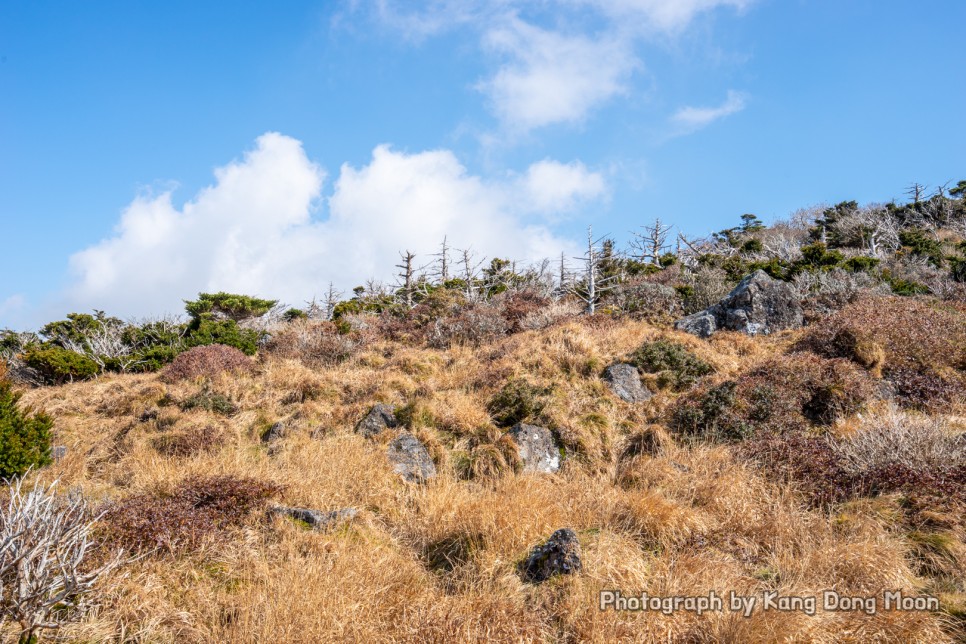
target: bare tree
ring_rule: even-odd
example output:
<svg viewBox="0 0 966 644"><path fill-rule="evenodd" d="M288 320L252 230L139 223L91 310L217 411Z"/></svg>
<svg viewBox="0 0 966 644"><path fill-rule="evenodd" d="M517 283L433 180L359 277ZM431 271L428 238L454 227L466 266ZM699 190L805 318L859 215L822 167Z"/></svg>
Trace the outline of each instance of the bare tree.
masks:
<svg viewBox="0 0 966 644"><path fill-rule="evenodd" d="M435 263L437 267L431 273L432 276L437 278L441 284L447 282L450 278L450 269L451 267L449 257L450 248L447 243L447 238L445 235L439 252L432 256L438 258Z"/></svg>
<svg viewBox="0 0 966 644"><path fill-rule="evenodd" d="M38 481L27 493L22 488L22 478L9 484L6 508L0 509L0 629L11 619L21 627L19 642L35 642L43 631L60 629L64 624L81 618L92 605L94 587L104 575L120 566L124 561L120 552L94 564L87 561L89 552L95 545L90 536L99 516L92 516L82 495L73 495L63 498L55 494L56 482L48 486Z"/></svg>
<svg viewBox="0 0 966 644"><path fill-rule="evenodd" d="M596 311L596 305L602 293L614 287L609 283L613 278L601 277L600 265L603 255L600 245L605 236L595 240L593 236L592 227L588 226L587 250L583 256L575 258L585 263L585 271L583 283L575 284L571 291L586 303L586 312L590 315L594 315Z"/></svg>
<svg viewBox="0 0 966 644"><path fill-rule="evenodd" d="M659 264L660 256L670 249L667 243L668 235L673 226L662 224L658 217L652 225L641 226L644 232L632 232L633 237L631 245L641 260L657 265Z"/></svg>
<svg viewBox="0 0 966 644"><path fill-rule="evenodd" d="M485 261L485 257L476 261L475 255L471 249L465 249L460 251L461 278L464 282L464 294L467 300L473 301L477 298L476 283L478 280L478 273Z"/></svg>
<svg viewBox="0 0 966 644"><path fill-rule="evenodd" d="M395 266L401 270L397 275L397 285L402 292L401 294L408 309L414 306L413 298L415 291L414 287L415 281L415 269L413 262L415 255L408 250L404 253L400 253L401 263Z"/></svg>

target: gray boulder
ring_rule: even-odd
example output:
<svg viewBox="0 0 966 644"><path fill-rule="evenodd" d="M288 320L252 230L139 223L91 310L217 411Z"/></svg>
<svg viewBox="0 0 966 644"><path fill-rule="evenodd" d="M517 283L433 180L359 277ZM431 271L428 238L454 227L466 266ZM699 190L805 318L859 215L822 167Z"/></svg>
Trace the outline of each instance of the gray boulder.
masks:
<svg viewBox="0 0 966 644"><path fill-rule="evenodd" d="M749 335L766 335L780 330L798 328L803 325L803 314L800 300L789 284L773 278L763 271L759 270L743 279L733 291L720 302L706 310L681 319L675 324L676 328L701 337L707 337L721 329L743 332Z"/></svg>
<svg viewBox="0 0 966 644"><path fill-rule="evenodd" d="M604 373L604 379L615 394L624 401L634 403L646 401L653 396L652 392L642 385L639 372L633 364L620 363L607 367Z"/></svg>
<svg viewBox="0 0 966 644"><path fill-rule="evenodd" d="M575 531L569 528L558 529L544 544L536 546L521 565L521 570L524 581L539 583L545 581L558 574L575 574L582 569L581 552L579 542Z"/></svg>
<svg viewBox="0 0 966 644"><path fill-rule="evenodd" d="M511 439L516 443L523 465L523 472L531 472L550 473L558 471L560 467L560 450L551 433L548 429L542 427L520 423L510 429L508 433Z"/></svg>
<svg viewBox="0 0 966 644"><path fill-rule="evenodd" d="M283 422L276 422L262 434L261 439L263 443L272 444L284 438L287 432Z"/></svg>
<svg viewBox="0 0 966 644"><path fill-rule="evenodd" d="M713 334L718 328L715 315L707 310L705 310L688 316L677 321L674 327L680 330L702 338L706 338Z"/></svg>
<svg viewBox="0 0 966 644"><path fill-rule="evenodd" d="M66 446L53 446L51 449L51 457L56 461L62 460L66 457L68 450Z"/></svg>
<svg viewBox="0 0 966 644"><path fill-rule="evenodd" d="M303 508L280 506L275 506L269 509L269 514L287 517L305 523L312 529L318 531L326 531L351 520L357 515L358 511L354 508L344 508L336 510L325 511Z"/></svg>
<svg viewBox="0 0 966 644"><path fill-rule="evenodd" d="M392 406L384 404L375 404L367 414L356 426L355 431L367 438L371 438L384 431L388 428L393 428L397 426L397 420L394 414L394 410Z"/></svg>
<svg viewBox="0 0 966 644"><path fill-rule="evenodd" d="M431 457L424 444L411 434L407 432L403 432L390 442L387 451L387 457L392 464L395 472L408 482L424 482L436 476L436 469Z"/></svg>

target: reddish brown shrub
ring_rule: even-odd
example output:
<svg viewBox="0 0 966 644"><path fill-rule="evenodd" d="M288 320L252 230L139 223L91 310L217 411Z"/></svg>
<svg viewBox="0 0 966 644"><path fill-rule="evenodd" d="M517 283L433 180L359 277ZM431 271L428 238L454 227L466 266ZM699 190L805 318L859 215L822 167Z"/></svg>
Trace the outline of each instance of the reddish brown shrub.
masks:
<svg viewBox="0 0 966 644"><path fill-rule="evenodd" d="M265 353L282 358L298 360L309 366L330 366L343 362L352 356L363 344L359 333L344 334L339 332L338 327L333 322L314 320L295 320L272 334L264 348Z"/></svg>
<svg viewBox="0 0 966 644"><path fill-rule="evenodd" d="M188 550L197 547L202 541L230 528L241 524L268 499L279 493L281 489L279 485L254 479L224 476L194 477L183 480L171 494L139 494L109 505L102 519L106 539L132 552L157 548L171 552Z"/></svg>
<svg viewBox="0 0 966 644"><path fill-rule="evenodd" d="M707 386L679 399L672 409L670 426L679 433L728 440L738 440L762 433L780 434L805 430L810 424L828 425L843 417L856 413L872 396L875 390L872 379L851 362L843 359L825 359L809 353L793 353L769 361L741 375L736 380L713 386Z"/></svg>
<svg viewBox="0 0 966 644"><path fill-rule="evenodd" d="M431 347L443 348L463 344L476 346L493 341L506 335L508 329L506 321L498 308L490 304L476 304L462 310L458 315L435 320L426 330L426 340Z"/></svg>
<svg viewBox="0 0 966 644"><path fill-rule="evenodd" d="M502 313L507 325L507 331L512 334L524 330L521 325L525 318L550 305L551 301L547 298L533 291L526 290L511 293L498 297L498 304L502 305Z"/></svg>
<svg viewBox="0 0 966 644"><path fill-rule="evenodd" d="M880 463L855 473L828 438L795 434L779 437L770 436L748 441L737 447L740 454L758 464L768 477L781 483L791 483L804 493L811 505L821 507L859 497L901 492L921 498L930 498L936 501L959 503L966 501L966 466L918 468L897 462Z"/></svg>
<svg viewBox="0 0 966 644"><path fill-rule="evenodd" d="M807 350L829 358L846 358L863 366L876 375L880 373L892 383L897 401L904 406L932 411L942 411L963 400L966 390L966 316L962 309L941 301L924 298L879 297L862 299L814 325L797 345L795 350Z"/></svg>
<svg viewBox="0 0 966 644"><path fill-rule="evenodd" d="M166 366L161 372L160 378L166 382L174 382L202 377L212 378L224 372L251 372L254 367L253 361L238 349L219 344L194 347L178 355L173 362Z"/></svg>

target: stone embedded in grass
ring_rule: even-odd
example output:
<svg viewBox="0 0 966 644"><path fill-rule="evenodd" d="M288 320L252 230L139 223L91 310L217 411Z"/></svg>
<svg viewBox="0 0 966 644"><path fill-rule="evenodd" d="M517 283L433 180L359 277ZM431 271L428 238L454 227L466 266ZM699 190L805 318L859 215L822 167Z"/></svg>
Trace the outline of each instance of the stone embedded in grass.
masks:
<svg viewBox="0 0 966 644"><path fill-rule="evenodd" d="M398 422L395 416L393 407L385 404L377 404L372 407L368 413L356 426L355 431L367 438L371 438L379 434L388 428L393 428L397 426Z"/></svg>
<svg viewBox="0 0 966 644"><path fill-rule="evenodd" d="M676 329L683 331L702 338L706 338L712 335L718 329L716 318L713 314L706 311L702 311L678 320L675 324Z"/></svg>
<svg viewBox="0 0 966 644"><path fill-rule="evenodd" d="M575 574L582 569L580 545L575 530L568 528L563 528L558 530L544 543L535 547L529 554L526 560L519 566L524 580L533 583L541 583L556 575L567 574Z"/></svg>
<svg viewBox="0 0 966 644"><path fill-rule="evenodd" d="M398 474L408 482L423 482L436 476L436 468L429 453L424 444L411 434L407 432L403 432L389 443L387 457L393 465L394 472Z"/></svg>
<svg viewBox="0 0 966 644"><path fill-rule="evenodd" d="M357 509L351 507L328 511L282 506L275 506L269 509L269 515L283 516L305 524L314 531L324 531L333 529L344 523L351 521L358 513Z"/></svg>
<svg viewBox="0 0 966 644"><path fill-rule="evenodd" d="M552 433L546 428L522 423L519 423L509 430L508 435L516 443L523 466L523 472L534 472L549 473L556 472L560 467L560 449L553 437Z"/></svg>
<svg viewBox="0 0 966 644"><path fill-rule="evenodd" d="M633 403L646 401L653 396L652 392L642 385L639 373L635 366L627 363L620 363L608 366L604 373L604 379L616 395L624 401Z"/></svg>
<svg viewBox="0 0 966 644"><path fill-rule="evenodd" d="M285 437L287 432L284 422L276 422L262 434L261 438L262 442L270 444L278 441Z"/></svg>
<svg viewBox="0 0 966 644"><path fill-rule="evenodd" d="M53 446L51 449L51 457L56 461L61 460L66 457L68 451L66 446Z"/></svg>

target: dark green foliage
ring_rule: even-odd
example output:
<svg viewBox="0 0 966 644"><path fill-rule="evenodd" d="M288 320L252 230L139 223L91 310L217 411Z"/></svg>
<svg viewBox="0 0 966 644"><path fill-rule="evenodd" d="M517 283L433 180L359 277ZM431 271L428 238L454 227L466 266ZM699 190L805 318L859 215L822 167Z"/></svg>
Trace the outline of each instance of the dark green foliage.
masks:
<svg viewBox="0 0 966 644"><path fill-rule="evenodd" d="M672 410L671 428L684 435L698 435L717 440L732 441L765 434L783 434L805 431L811 425L828 425L843 417L856 413L873 394L872 379L855 365L844 359L829 360L805 353L794 353L768 362L741 375L735 380L713 387L708 387L679 399Z"/></svg>
<svg viewBox="0 0 966 644"><path fill-rule="evenodd" d="M842 219L852 216L859 208L857 201L845 201L823 211L822 216L816 220L816 224L809 232L812 239L817 242L821 242L824 236L828 246L832 248L848 246L850 241L840 236L834 224Z"/></svg>
<svg viewBox="0 0 966 644"><path fill-rule="evenodd" d="M676 391L680 391L691 387L697 379L713 372L713 367L690 352L684 345L665 339L661 339L644 344L631 354L629 361L634 364L644 373L659 374L659 385Z"/></svg>
<svg viewBox="0 0 966 644"><path fill-rule="evenodd" d="M227 318L237 322L249 318L262 316L277 304L277 300L269 300L243 295L220 292L214 294L200 293L197 300L191 301L185 301L185 309L194 321L208 315Z"/></svg>
<svg viewBox="0 0 966 644"><path fill-rule="evenodd" d="M498 426L509 427L521 422L533 422L539 419L549 402L549 397L552 392L552 387L538 387L522 379L512 379L506 383L502 389L487 403L487 409Z"/></svg>
<svg viewBox="0 0 966 644"><path fill-rule="evenodd" d="M905 296L923 295L929 293L929 289L925 285L912 281L893 277L889 271L883 271L883 278L895 294Z"/></svg>
<svg viewBox="0 0 966 644"><path fill-rule="evenodd" d="M951 268L950 273L953 279L958 282L966 282L966 258L951 258L950 260Z"/></svg>
<svg viewBox="0 0 966 644"><path fill-rule="evenodd" d="M241 329L235 320L229 319L215 319L207 316L197 320L190 328L186 343L186 347L191 347L215 344L220 344L233 347L250 356L256 353L261 333L252 329Z"/></svg>
<svg viewBox="0 0 966 644"><path fill-rule="evenodd" d="M741 216L742 223L740 227L742 232L747 233L751 233L763 230L765 226L755 214L746 213Z"/></svg>
<svg viewBox="0 0 966 644"><path fill-rule="evenodd" d="M731 409L735 402L736 381L728 381L709 389L701 395L682 400L673 410L670 422L671 428L682 435L693 437L700 436L725 441L740 440L751 434L752 430L749 425L735 422L729 418Z"/></svg>
<svg viewBox="0 0 966 644"><path fill-rule="evenodd" d="M914 255L927 258L932 264L938 268L942 267L944 260L944 254L942 248L942 244L939 240L928 237L925 231L918 229L910 229L899 233L900 243Z"/></svg>
<svg viewBox="0 0 966 644"><path fill-rule="evenodd" d="M802 247L803 259L796 263L797 268L796 272L809 269L830 269L842 263L844 259L842 253L836 250L828 250L825 244L819 242Z"/></svg>
<svg viewBox="0 0 966 644"><path fill-rule="evenodd" d="M88 357L52 344L47 344L29 348L23 357L25 364L39 372L48 383L58 384L91 378L97 375L100 371L99 365Z"/></svg>
<svg viewBox="0 0 966 644"><path fill-rule="evenodd" d="M51 429L54 421L44 413L31 414L29 410L23 410L18 407L20 395L12 391L10 382L0 381L0 478L7 479L21 475L32 467L41 467L51 463Z"/></svg>
<svg viewBox="0 0 966 644"><path fill-rule="evenodd" d="M299 319L308 319L308 314L304 311L297 308L290 308L282 315L285 320L290 322Z"/></svg>
<svg viewBox="0 0 966 644"><path fill-rule="evenodd" d="M86 344L91 333L102 327L114 328L118 329L124 326L123 321L117 318L106 316L103 311L95 311L95 315L72 313L68 314L66 320L49 323L40 330L40 333L48 342L65 348L69 343L75 343L82 346Z"/></svg>
<svg viewBox="0 0 966 644"><path fill-rule="evenodd" d="M852 272L869 272L876 268L880 263L881 259L865 256L854 256L843 262L842 267Z"/></svg>
<svg viewBox="0 0 966 644"><path fill-rule="evenodd" d="M743 243L741 247L741 251L745 253L751 253L762 252L764 247L761 241L757 239L749 239Z"/></svg>

